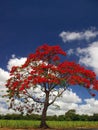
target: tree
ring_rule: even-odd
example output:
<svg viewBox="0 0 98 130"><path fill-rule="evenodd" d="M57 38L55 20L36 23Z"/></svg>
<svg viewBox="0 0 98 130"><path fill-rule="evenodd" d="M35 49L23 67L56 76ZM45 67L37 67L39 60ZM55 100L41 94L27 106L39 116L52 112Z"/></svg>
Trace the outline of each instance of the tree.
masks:
<svg viewBox="0 0 98 130"><path fill-rule="evenodd" d="M76 111L73 109L70 110L65 113L65 116L66 120L70 120L68 121L73 120L76 115Z"/></svg>
<svg viewBox="0 0 98 130"><path fill-rule="evenodd" d="M46 44L41 46L36 49L35 53L29 55L27 58L26 62L21 66L13 66L10 72L10 77L7 82L6 86L8 89L8 94L10 101L10 108L17 110L23 113L23 112L32 113L33 111L37 111L38 112L42 109L41 123L40 127L46 128L48 127L46 123L46 116L48 107L54 103L56 99L62 95L64 91L66 91L70 85L77 85L77 84L86 88L92 96L96 95L91 92L91 88L92 89L98 90L98 81L96 77L95 73L90 70L88 70L78 64L74 62L66 61L61 62L60 58L60 54L62 56L66 56L66 52L63 51L60 47L61 46L50 46ZM39 92L40 89L41 95Z"/></svg>

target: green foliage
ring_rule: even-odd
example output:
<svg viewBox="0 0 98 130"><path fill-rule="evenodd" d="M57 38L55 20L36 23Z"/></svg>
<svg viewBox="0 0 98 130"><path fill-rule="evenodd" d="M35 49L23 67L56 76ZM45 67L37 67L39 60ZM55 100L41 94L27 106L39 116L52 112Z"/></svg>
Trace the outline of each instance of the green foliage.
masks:
<svg viewBox="0 0 98 130"><path fill-rule="evenodd" d="M40 120L41 118L41 116L36 114L27 115L15 114L8 114L6 115L0 115L0 119L3 120L1 119L6 120L8 119L9 120Z"/></svg>
<svg viewBox="0 0 98 130"><path fill-rule="evenodd" d="M55 115L51 116L47 116L47 121L98 121L98 114L95 114L91 116L85 115L80 115L75 113L75 110L71 109L73 110L69 110L69 111L64 114L66 115L58 115L60 116ZM37 120L35 121L40 121L41 117L40 115L36 114L27 115L15 114L8 114L6 115L0 115L0 120L35 120L33 121Z"/></svg>

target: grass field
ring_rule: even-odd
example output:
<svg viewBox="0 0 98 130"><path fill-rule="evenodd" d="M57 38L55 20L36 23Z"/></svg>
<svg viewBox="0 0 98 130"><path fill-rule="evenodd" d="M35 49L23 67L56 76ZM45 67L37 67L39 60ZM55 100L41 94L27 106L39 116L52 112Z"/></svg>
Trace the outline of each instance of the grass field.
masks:
<svg viewBox="0 0 98 130"><path fill-rule="evenodd" d="M86 121L88 122L84 121L47 121L48 125L52 128L56 128L60 129L67 128L78 128L82 127L85 128L83 127L88 128L98 128L98 122L90 122ZM0 128L11 128L15 129L24 128L24 129L29 128L38 128L40 123L40 121L32 121L28 120L30 121L24 120L0 120Z"/></svg>

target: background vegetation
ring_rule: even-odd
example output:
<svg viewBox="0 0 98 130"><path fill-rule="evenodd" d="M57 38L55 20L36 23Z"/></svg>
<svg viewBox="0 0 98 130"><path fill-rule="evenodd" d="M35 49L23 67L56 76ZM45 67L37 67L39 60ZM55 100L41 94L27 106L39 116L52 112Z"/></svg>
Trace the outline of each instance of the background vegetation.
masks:
<svg viewBox="0 0 98 130"><path fill-rule="evenodd" d="M66 115L61 115L57 116L55 115L51 116L47 116L47 121L98 121L98 114L94 114L90 116L88 115L82 115L76 114L75 110L70 110L66 113L64 114ZM36 114L27 115L17 114L9 114L5 115L0 115L0 120L35 120L33 121L37 120L40 121L41 120L41 116Z"/></svg>

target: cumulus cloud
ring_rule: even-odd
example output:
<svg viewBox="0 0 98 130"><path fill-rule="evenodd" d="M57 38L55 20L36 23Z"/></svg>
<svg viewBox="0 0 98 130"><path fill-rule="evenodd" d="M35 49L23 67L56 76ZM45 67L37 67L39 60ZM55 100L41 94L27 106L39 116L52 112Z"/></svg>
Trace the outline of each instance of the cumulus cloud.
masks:
<svg viewBox="0 0 98 130"><path fill-rule="evenodd" d="M1 68L0 69L0 85L4 83L9 77L9 73Z"/></svg>
<svg viewBox="0 0 98 130"><path fill-rule="evenodd" d="M75 111L78 107L78 103L81 103L82 101L81 97L80 99L78 95L77 96L75 92L74 94L71 90L69 91L70 90L66 90L61 97L57 98L57 99L54 104L49 107L48 114L51 115L55 115L53 114L59 115L66 114L64 113L71 109L75 109Z"/></svg>
<svg viewBox="0 0 98 130"><path fill-rule="evenodd" d="M16 58L15 55L12 55L12 57L8 62L7 69L10 70L11 70L12 66L20 66L25 63L26 59L25 57L20 58Z"/></svg>
<svg viewBox="0 0 98 130"><path fill-rule="evenodd" d="M96 38L94 37L98 36L98 31L96 31L93 29L89 30L88 30L80 32L71 32L67 31L67 32L64 31L59 34L60 37L62 38L63 42L68 42L76 40L86 40L87 41L91 39L92 38Z"/></svg>
<svg viewBox="0 0 98 130"><path fill-rule="evenodd" d="M1 111L5 113L5 112L7 105L5 101L6 101L6 98L2 98L2 96L6 94L7 87L6 89L5 85L6 81L9 77L9 73L1 68L0 69L0 113Z"/></svg>
<svg viewBox="0 0 98 130"><path fill-rule="evenodd" d="M91 43L93 44L89 44L89 46L85 48L77 48L77 54L79 57L80 58L79 61L80 64L83 64L88 67L92 67L96 74L98 75L98 41L95 42Z"/></svg>
<svg viewBox="0 0 98 130"><path fill-rule="evenodd" d="M88 115L92 115L96 113L98 113L98 100L94 98L84 99L85 104L83 104L82 100L77 94L67 90L68 91L65 91L63 95L61 96L63 97L58 98L55 103L55 105L50 106L48 112L49 115L62 115L66 113L67 111L72 109L76 110L76 113L81 115L83 114Z"/></svg>
<svg viewBox="0 0 98 130"><path fill-rule="evenodd" d="M71 91L66 90L68 91L65 91L61 97L57 98L57 99L54 104L49 107L48 111L48 115L53 115L58 114L56 115L66 114L64 113L71 109L75 109L76 111L76 113L81 114L87 114L92 115L90 114L98 113L98 100L96 100L93 98L89 99L85 99L85 104L82 104L82 99L75 93L70 90ZM8 110L8 104L7 100L8 100L6 96L6 98L2 98L2 95L6 94L6 89L4 85L6 80L9 78L9 73L1 68L0 69L0 114L14 113L14 111L12 110ZM8 67L9 71L13 65L20 65L24 63L26 59L27 58L17 58L14 56L9 60L7 68ZM83 51L81 48L77 50L79 56L80 55L85 52L86 54L86 50L90 53L92 49L89 48L96 47L94 48L98 47L98 43L97 42L90 45L89 46L87 50L87 47L85 51L84 49ZM37 92L39 96L41 92L39 88L38 87L35 91L36 94ZM94 51L96 50L98 53L98 49L97 51L96 49L91 53L88 54L91 54L97 58L98 54L96 57ZM97 59L94 60L97 60L98 61Z"/></svg>
<svg viewBox="0 0 98 130"><path fill-rule="evenodd" d="M7 99L5 96L3 99L2 95L3 97L6 93L7 89L5 86L6 81L9 77L9 73L1 68L0 69L0 114L7 114L5 113L9 110L7 110L7 106L8 106L6 101Z"/></svg>
<svg viewBox="0 0 98 130"><path fill-rule="evenodd" d="M97 100L93 98L89 99L86 99L84 100L86 103L79 106L76 112L81 115L83 114L92 115L95 113L98 113L98 100Z"/></svg>
<svg viewBox="0 0 98 130"><path fill-rule="evenodd" d="M5 86L6 81L10 76L9 77L9 72L4 70L1 68L0 69L0 114L14 113L13 112L15 111L12 110L8 110L8 104L7 99L8 101L7 97L2 97L2 96L6 95L7 88ZM25 62L26 58L16 58L15 55L12 55L12 57L8 62L8 64L7 67L9 71L13 65L14 66L21 65Z"/></svg>
<svg viewBox="0 0 98 130"><path fill-rule="evenodd" d="M67 55L72 55L74 53L74 49L70 49L67 51Z"/></svg>

